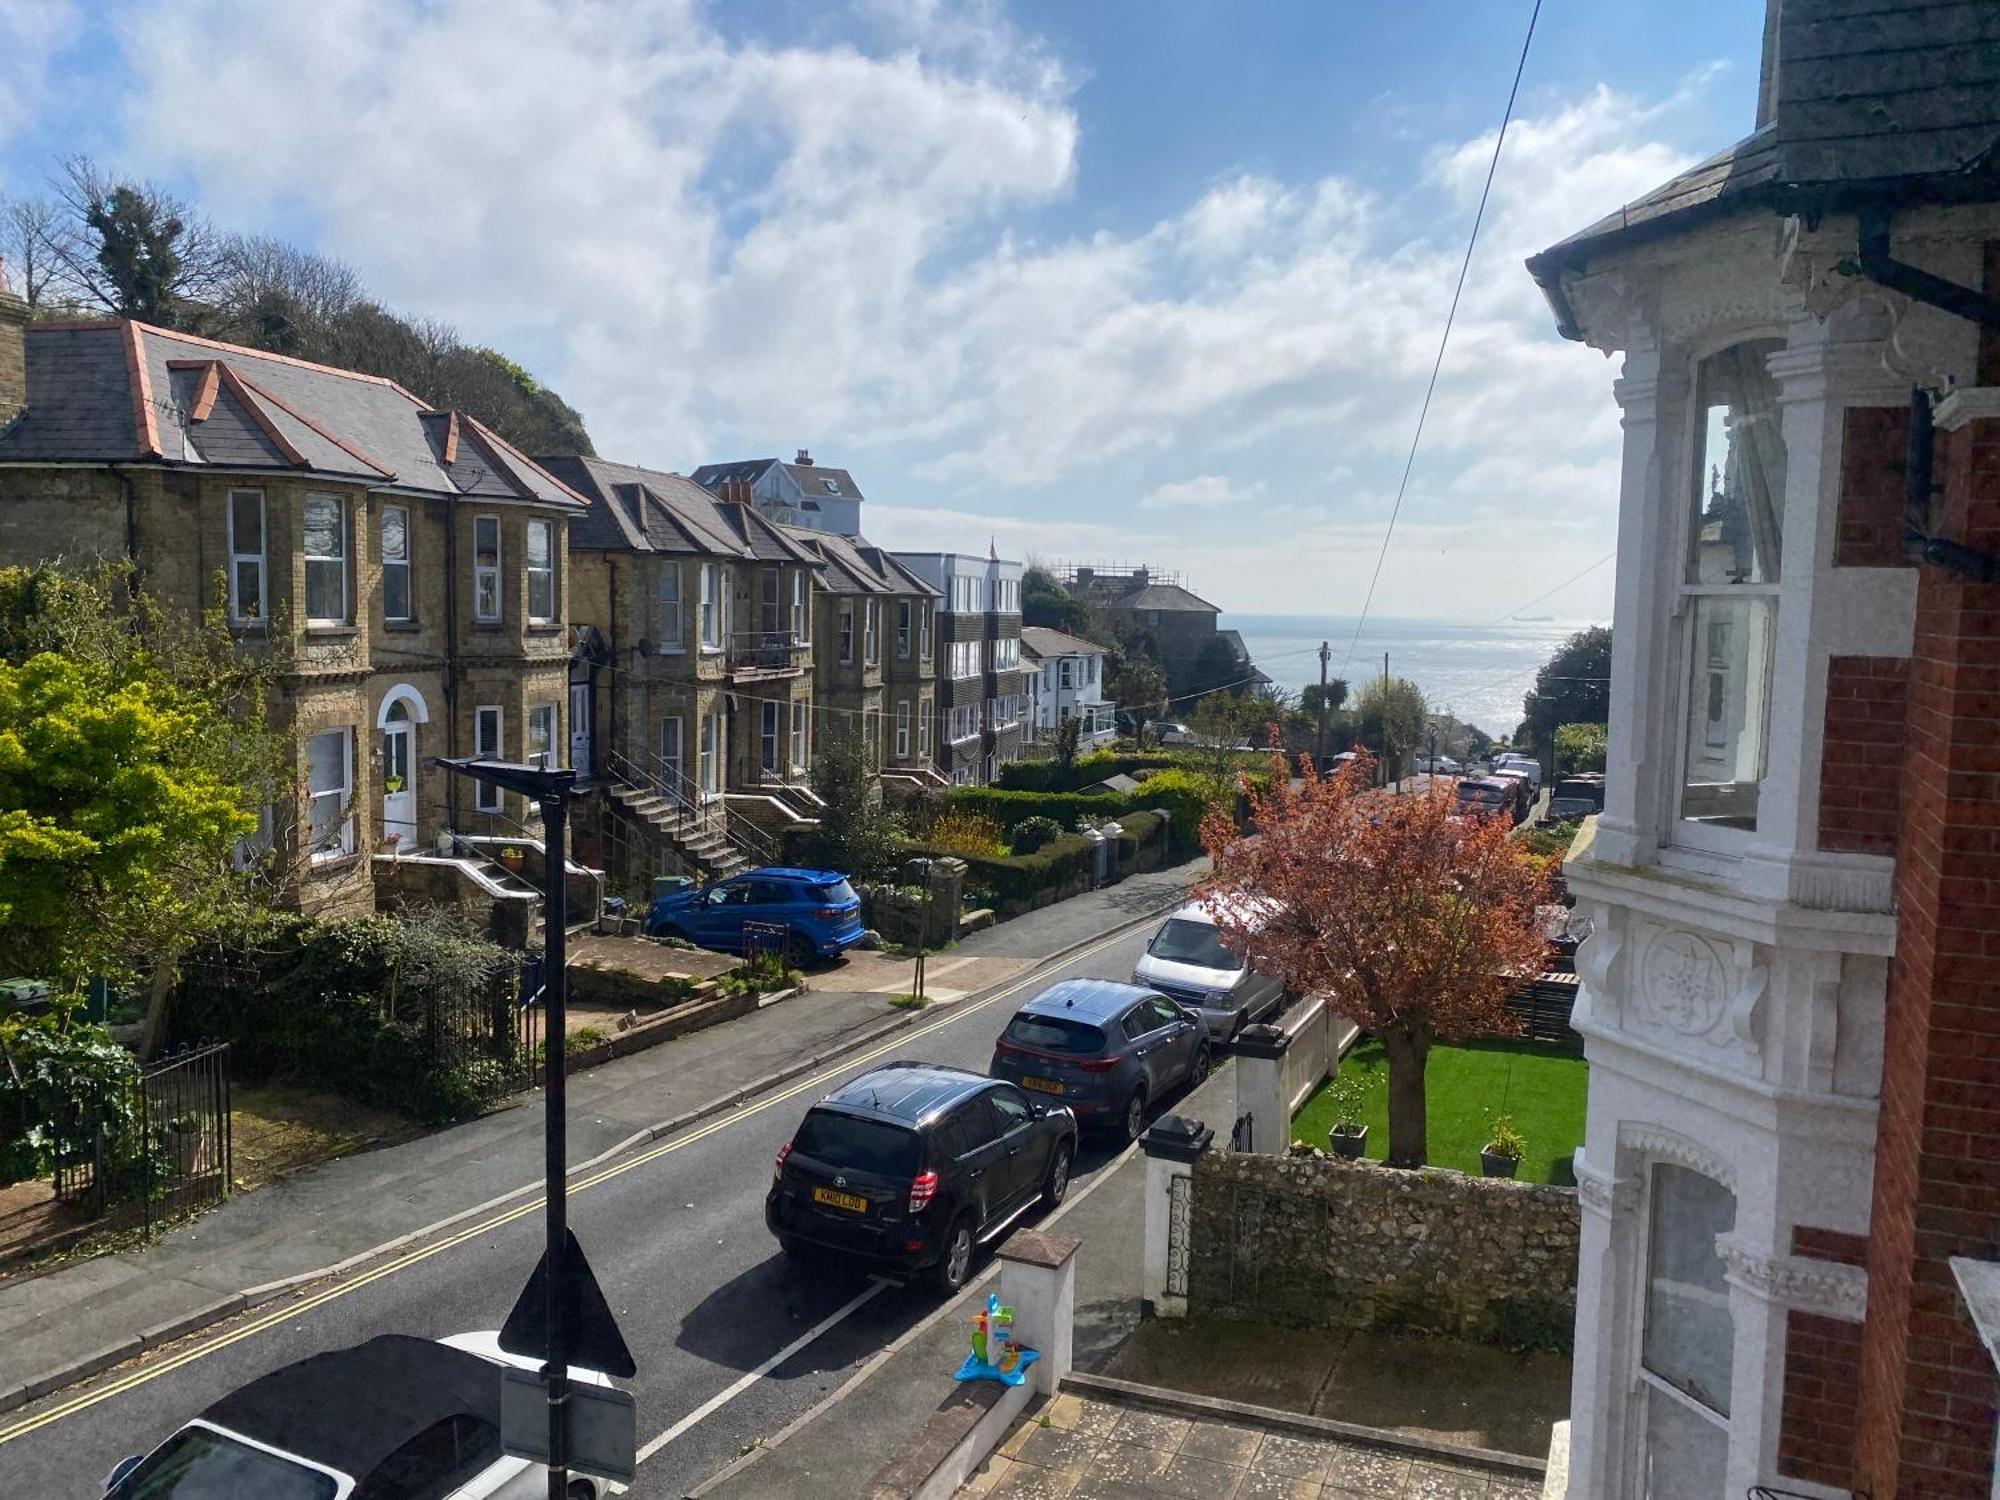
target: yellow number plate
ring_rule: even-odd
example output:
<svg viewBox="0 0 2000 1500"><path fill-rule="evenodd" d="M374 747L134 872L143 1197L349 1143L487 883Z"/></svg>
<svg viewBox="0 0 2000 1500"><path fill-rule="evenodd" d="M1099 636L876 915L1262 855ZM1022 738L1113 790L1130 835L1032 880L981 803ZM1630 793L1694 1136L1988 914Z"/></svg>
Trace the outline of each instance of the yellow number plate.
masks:
<svg viewBox="0 0 2000 1500"><path fill-rule="evenodd" d="M866 1213L868 1206L868 1200L861 1196L824 1187L813 1187L812 1194L814 1201L859 1213Z"/></svg>
<svg viewBox="0 0 2000 1500"><path fill-rule="evenodd" d="M1058 1081L1033 1077L1022 1077L1021 1082L1023 1087L1037 1091L1054 1094L1062 1094L1065 1090L1064 1085Z"/></svg>

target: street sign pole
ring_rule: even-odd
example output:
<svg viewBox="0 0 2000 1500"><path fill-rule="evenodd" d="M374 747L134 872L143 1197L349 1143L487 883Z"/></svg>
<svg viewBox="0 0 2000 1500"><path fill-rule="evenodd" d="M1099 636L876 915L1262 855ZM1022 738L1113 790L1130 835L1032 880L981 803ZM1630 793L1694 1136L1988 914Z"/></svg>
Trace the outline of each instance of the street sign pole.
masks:
<svg viewBox="0 0 2000 1500"><path fill-rule="evenodd" d="M544 1000L547 1017L546 1036L545 1144L546 1258L552 1272L563 1265L568 1235L566 1216L566 829L569 787L566 783L546 791L541 799L545 849L544 872ZM568 1342L562 1277L552 1273L547 1279L546 1311L548 1338L548 1500L566 1500L568 1469L566 1405L568 1398Z"/></svg>

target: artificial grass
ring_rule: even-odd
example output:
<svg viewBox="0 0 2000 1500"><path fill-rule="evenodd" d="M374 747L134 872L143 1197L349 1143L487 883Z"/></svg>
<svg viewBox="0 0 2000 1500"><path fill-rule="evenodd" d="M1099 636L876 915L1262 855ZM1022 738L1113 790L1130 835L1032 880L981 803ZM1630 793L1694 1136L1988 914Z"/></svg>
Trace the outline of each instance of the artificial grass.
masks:
<svg viewBox="0 0 2000 1500"><path fill-rule="evenodd" d="M1586 1117L1587 1063L1544 1043L1495 1038L1432 1048L1426 1071L1428 1164L1479 1174L1479 1152L1488 1139L1492 1116L1509 1113L1526 1141L1526 1154L1517 1173L1519 1180L1574 1185L1572 1152L1582 1143ZM1362 1113L1368 1128L1367 1155L1381 1161L1387 1150L1387 1057L1378 1042L1364 1038L1348 1053L1340 1068L1358 1072L1367 1084ZM1293 1138L1325 1150L1334 1114L1324 1084L1293 1119Z"/></svg>

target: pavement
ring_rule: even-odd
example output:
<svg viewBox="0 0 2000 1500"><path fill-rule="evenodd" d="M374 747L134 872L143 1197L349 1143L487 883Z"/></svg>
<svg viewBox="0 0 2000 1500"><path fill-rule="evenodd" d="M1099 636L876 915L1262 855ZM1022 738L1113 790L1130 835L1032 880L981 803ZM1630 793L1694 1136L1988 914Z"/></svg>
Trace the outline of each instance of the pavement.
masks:
<svg viewBox="0 0 2000 1500"><path fill-rule="evenodd" d="M572 1078L570 1216L641 1367L633 1388L647 1455L632 1493L679 1497L759 1439L784 1428L935 1309L935 1298L831 1266L802 1272L779 1257L761 1219L771 1160L807 1105L872 1062L908 1055L982 1070L1017 1001L1060 977L1127 977L1151 930L1141 919L1174 903L1200 865L1148 874L1025 916L963 942L942 958L1012 959L1015 978L921 1013L891 1012L878 995L824 989ZM320 1167L235 1200L141 1252L86 1261L0 1288L0 1392L107 1350L106 1366L143 1345L146 1355L0 1417L0 1467L9 1493L94 1494L90 1481L244 1381L301 1357L390 1330L432 1336L500 1325L540 1252L541 1101L534 1095L518 1107L450 1130ZM301 1280L253 1309L213 1322L271 1281ZM1081 1200L1109 1157L1086 1151L1072 1198Z"/></svg>

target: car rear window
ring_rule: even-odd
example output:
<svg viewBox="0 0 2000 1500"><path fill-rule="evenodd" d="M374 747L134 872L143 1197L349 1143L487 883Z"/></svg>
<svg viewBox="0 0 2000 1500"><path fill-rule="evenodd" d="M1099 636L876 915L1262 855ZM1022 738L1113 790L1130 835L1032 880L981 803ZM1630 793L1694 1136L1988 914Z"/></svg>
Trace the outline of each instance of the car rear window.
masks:
<svg viewBox="0 0 2000 1500"><path fill-rule="evenodd" d="M1457 791L1458 800L1467 803L1477 803L1489 805L1501 805L1507 798L1507 793L1499 787L1482 787L1461 784Z"/></svg>
<svg viewBox="0 0 2000 1500"><path fill-rule="evenodd" d="M831 884L817 887L814 898L821 904L838 905L857 900L855 890L845 878Z"/></svg>
<svg viewBox="0 0 2000 1500"><path fill-rule="evenodd" d="M1163 961L1183 963L1209 969L1233 972L1242 969L1242 960L1227 949L1216 927L1206 923L1176 918L1168 921L1152 941L1147 950L1150 955Z"/></svg>
<svg viewBox="0 0 2000 1500"><path fill-rule="evenodd" d="M915 1175L918 1165L921 1146L916 1132L908 1127L817 1109L807 1114L794 1140L794 1149L801 1154L859 1171L894 1177Z"/></svg>
<svg viewBox="0 0 2000 1500"><path fill-rule="evenodd" d="M1094 1024L1062 1018L1023 1013L1015 1016L1006 1030L1006 1040L1047 1052L1079 1056L1094 1056L1103 1049L1104 1035Z"/></svg>
<svg viewBox="0 0 2000 1500"><path fill-rule="evenodd" d="M338 1485L326 1474L203 1428L186 1428L177 1433L107 1493L107 1500L238 1500L247 1495L265 1500L333 1500Z"/></svg>

